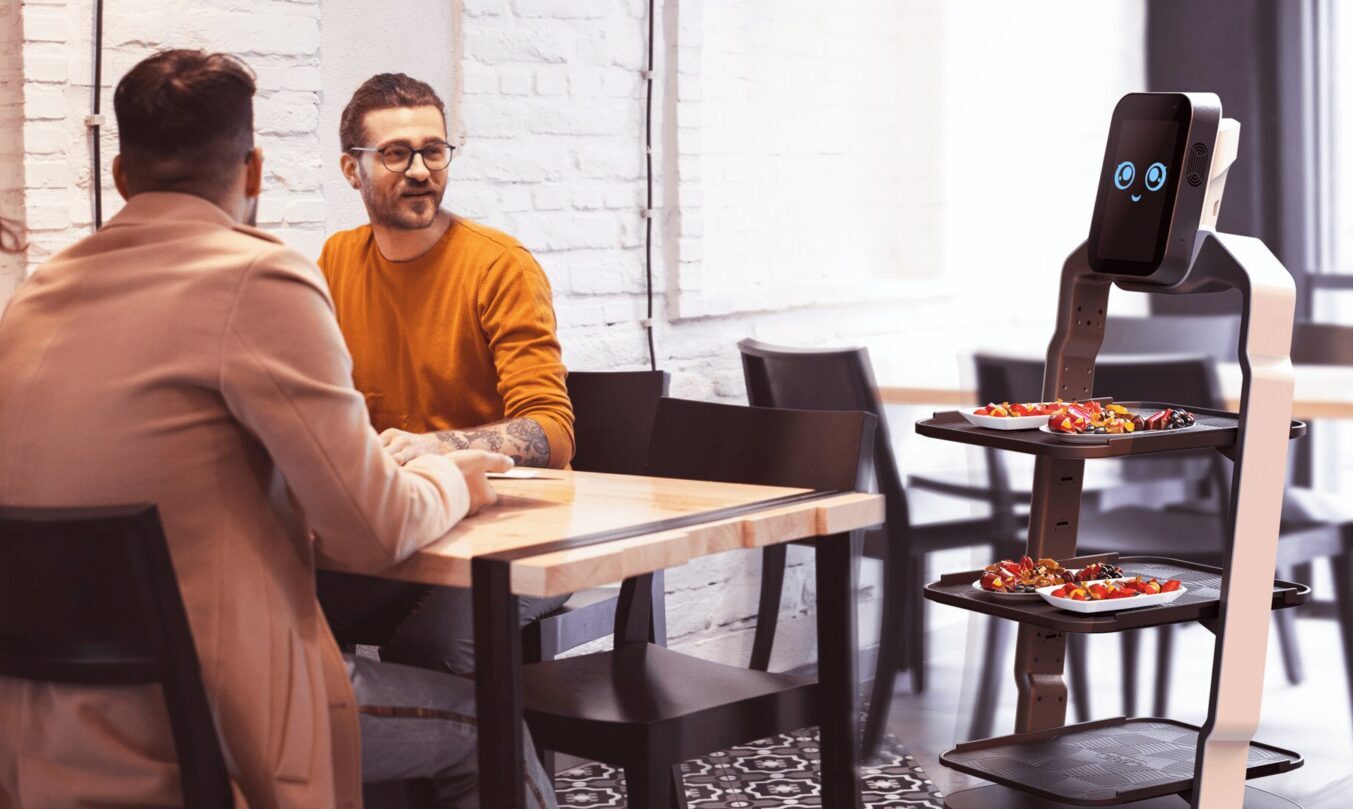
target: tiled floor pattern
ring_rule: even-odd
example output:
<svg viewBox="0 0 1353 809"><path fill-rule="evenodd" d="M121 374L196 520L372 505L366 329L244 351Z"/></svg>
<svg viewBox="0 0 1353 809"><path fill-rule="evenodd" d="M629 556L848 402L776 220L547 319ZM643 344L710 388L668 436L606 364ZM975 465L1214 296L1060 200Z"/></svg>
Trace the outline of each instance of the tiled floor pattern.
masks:
<svg viewBox="0 0 1353 809"><path fill-rule="evenodd" d="M791 809L821 806L818 791L818 742L816 728L774 737L683 763L685 789L690 809ZM906 750L892 744L879 762L862 770L862 793L867 809L941 809L943 798L927 775ZM624 772L601 763L560 772L556 777L556 790L561 807L625 807Z"/></svg>

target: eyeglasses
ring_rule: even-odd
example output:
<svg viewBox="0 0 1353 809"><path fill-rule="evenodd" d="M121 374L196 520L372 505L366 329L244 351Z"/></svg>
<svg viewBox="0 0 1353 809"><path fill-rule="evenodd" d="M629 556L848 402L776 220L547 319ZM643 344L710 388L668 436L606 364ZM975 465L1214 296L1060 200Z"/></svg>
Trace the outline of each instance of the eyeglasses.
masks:
<svg viewBox="0 0 1353 809"><path fill-rule="evenodd" d="M430 144L418 149L403 145L391 145L379 148L363 147L351 147L349 151L378 153L385 168L391 172L404 173L411 167L414 155L421 155L425 166L430 171L440 171L448 166L455 148L445 141Z"/></svg>

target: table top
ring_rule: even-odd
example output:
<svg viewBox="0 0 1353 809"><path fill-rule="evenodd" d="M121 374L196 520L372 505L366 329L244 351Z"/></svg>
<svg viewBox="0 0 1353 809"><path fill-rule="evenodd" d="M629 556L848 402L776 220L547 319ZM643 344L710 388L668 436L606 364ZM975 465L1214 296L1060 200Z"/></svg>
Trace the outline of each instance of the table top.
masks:
<svg viewBox="0 0 1353 809"><path fill-rule="evenodd" d="M461 521L451 532L404 562L379 574L383 577L432 584L467 587L471 584L471 561L474 557L539 546L586 535L643 525L808 492L802 489L541 469L535 478L492 480L499 503ZM754 548L803 538L841 533L880 524L884 516L883 498L877 494L847 493L808 501L778 505L736 516L512 561L511 587L515 594L542 597L560 595L681 564L698 557L740 548Z"/></svg>
<svg viewBox="0 0 1353 809"><path fill-rule="evenodd" d="M1296 365L1294 369L1295 387L1293 418L1301 420L1353 419L1353 370L1344 367ZM976 391L969 385L959 381L957 369L950 375L932 373L906 374L885 366L875 369L881 397L885 404L914 405L948 405L954 407L976 406ZM1217 365L1217 377L1227 410L1238 410L1242 381L1240 364L1228 363Z"/></svg>

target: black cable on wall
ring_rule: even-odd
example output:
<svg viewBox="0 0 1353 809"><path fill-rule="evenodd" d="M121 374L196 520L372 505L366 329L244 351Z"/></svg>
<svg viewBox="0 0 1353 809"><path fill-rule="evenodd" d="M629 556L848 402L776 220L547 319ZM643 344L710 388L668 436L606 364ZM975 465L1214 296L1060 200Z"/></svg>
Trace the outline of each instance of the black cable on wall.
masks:
<svg viewBox="0 0 1353 809"><path fill-rule="evenodd" d="M102 226L101 130L104 118L101 114L101 94L103 31L103 0L94 0L93 72L91 96L91 112L85 121L91 141L91 182L93 217L93 228L96 232Z"/></svg>
<svg viewBox="0 0 1353 809"><path fill-rule="evenodd" d="M648 0L648 46L646 78L645 139L646 178L645 233L645 261L647 314L644 324L646 331L651 370L656 370L656 358L653 321L654 307L652 259L652 240L653 220L655 215L653 204L652 111L654 75L654 60L655 0Z"/></svg>

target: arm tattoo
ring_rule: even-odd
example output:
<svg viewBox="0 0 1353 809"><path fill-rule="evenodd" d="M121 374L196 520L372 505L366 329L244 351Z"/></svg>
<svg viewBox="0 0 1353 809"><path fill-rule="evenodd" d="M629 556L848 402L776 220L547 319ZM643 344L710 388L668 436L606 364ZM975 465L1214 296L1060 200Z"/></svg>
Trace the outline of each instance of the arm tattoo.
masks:
<svg viewBox="0 0 1353 809"><path fill-rule="evenodd" d="M442 452L474 448L507 454L520 466L548 466L550 454L549 443L540 424L532 419L524 417L469 430L449 430L436 433Z"/></svg>
<svg viewBox="0 0 1353 809"><path fill-rule="evenodd" d="M442 453L463 449L467 449L471 447L470 441L464 435L461 431L449 430L435 433L437 439L439 443L439 448Z"/></svg>
<svg viewBox="0 0 1353 809"><path fill-rule="evenodd" d="M512 443L517 445L520 455L513 455L515 461L520 464L534 466L547 466L550 458L550 447L541 425L533 419L524 417L512 420L506 423L506 431Z"/></svg>

